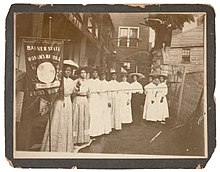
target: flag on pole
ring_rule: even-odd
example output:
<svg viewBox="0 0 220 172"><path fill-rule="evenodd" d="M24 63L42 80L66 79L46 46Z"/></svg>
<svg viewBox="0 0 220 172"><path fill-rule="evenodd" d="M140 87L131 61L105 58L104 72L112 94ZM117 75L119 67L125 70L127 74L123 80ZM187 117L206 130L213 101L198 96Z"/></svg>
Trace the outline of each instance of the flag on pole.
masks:
<svg viewBox="0 0 220 172"><path fill-rule="evenodd" d="M25 59L26 63L27 79L27 87L29 96L34 97L40 97L50 102L52 102L58 95L60 96L63 92L63 47L64 41L60 40L46 39L28 38L23 40L24 42Z"/></svg>

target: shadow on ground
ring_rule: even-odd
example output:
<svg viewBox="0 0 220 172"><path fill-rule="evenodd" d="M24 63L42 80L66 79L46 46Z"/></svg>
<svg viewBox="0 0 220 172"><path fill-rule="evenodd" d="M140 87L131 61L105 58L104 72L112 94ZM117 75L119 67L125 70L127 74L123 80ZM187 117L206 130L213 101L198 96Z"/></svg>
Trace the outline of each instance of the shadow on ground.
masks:
<svg viewBox="0 0 220 172"><path fill-rule="evenodd" d="M155 123L142 121L140 124L126 124L121 131L114 131L108 135L105 135L97 137L95 139L89 147L84 148L79 151L81 153L97 153L120 154L130 154L165 155L195 155L199 156L204 154L204 149L203 137L199 135L195 130L190 129L190 126L185 125L171 129L171 126L167 125L163 125L159 123Z"/></svg>

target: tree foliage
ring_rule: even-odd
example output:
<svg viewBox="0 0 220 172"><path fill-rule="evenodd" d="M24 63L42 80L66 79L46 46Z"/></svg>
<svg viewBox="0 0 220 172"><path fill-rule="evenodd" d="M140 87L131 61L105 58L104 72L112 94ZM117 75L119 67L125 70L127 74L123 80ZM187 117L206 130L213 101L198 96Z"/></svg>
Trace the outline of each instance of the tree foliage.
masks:
<svg viewBox="0 0 220 172"><path fill-rule="evenodd" d="M152 28L155 32L155 44L154 48L155 50L159 50L163 48L165 44L165 47L170 47L171 43L172 33L172 31L176 29L180 29L180 30L184 27L184 23L186 22L191 23L189 22L194 22L194 16L191 14L150 14L149 16L145 18L145 23L141 23L141 24Z"/></svg>
<svg viewBox="0 0 220 172"><path fill-rule="evenodd" d="M165 27L165 28L170 30L181 29L184 27L184 23L186 22L190 23L195 21L194 16L191 14L150 14L149 17L145 18L145 25L152 28L153 30L157 30L160 27Z"/></svg>

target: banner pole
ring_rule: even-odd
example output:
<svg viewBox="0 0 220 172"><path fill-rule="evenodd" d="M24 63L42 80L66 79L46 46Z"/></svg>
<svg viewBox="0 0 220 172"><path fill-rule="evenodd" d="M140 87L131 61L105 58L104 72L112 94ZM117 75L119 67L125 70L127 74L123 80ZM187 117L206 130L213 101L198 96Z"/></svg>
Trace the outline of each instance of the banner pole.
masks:
<svg viewBox="0 0 220 172"><path fill-rule="evenodd" d="M49 115L49 152L51 152L51 110L52 106L51 108L52 104L50 102L50 106L49 110L50 108ZM52 23L52 18L50 15L49 20L49 38L51 38L51 33L52 27L51 29Z"/></svg>
<svg viewBox="0 0 220 172"><path fill-rule="evenodd" d="M51 152L51 111L52 105L50 102L49 107L49 152Z"/></svg>
<svg viewBox="0 0 220 172"><path fill-rule="evenodd" d="M52 17L50 15L49 20L49 38L51 38L51 34L52 26Z"/></svg>

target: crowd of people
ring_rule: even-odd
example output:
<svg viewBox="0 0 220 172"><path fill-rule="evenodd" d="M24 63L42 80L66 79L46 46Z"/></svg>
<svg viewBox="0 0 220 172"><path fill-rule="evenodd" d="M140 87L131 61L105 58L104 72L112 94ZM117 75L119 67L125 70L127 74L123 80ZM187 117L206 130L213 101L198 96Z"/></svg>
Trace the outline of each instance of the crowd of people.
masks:
<svg viewBox="0 0 220 172"><path fill-rule="evenodd" d="M141 118L148 121L158 121L163 124L169 115L166 96L167 94L166 75L148 75L149 83L144 87L137 81L145 76L137 72L129 74L125 73L122 74L121 82L117 82L117 72L113 69L110 70L111 78L110 82L106 80L106 71L104 70L93 69L91 73L91 78L88 80L88 69L85 67L79 67L76 63L71 60L64 60L64 98L59 98L54 102L50 111L50 117L47 124L42 142L41 151L64 152L73 152L74 146L84 144L89 142L91 138L111 133L114 130L121 130L123 125L137 122L138 116L142 116ZM138 95L145 93L144 109L142 113ZM75 73L78 77L75 80L71 79L72 72L76 69ZM128 77L132 78L133 82L131 83L127 82Z"/></svg>

